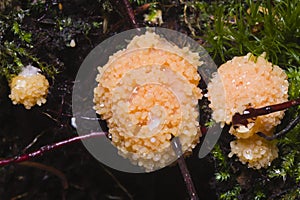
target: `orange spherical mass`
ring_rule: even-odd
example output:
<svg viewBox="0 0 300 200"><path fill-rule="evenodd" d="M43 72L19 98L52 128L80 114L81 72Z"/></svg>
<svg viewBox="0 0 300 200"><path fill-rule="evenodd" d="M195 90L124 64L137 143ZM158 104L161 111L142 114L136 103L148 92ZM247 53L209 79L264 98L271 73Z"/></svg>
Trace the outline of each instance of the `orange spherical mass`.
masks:
<svg viewBox="0 0 300 200"><path fill-rule="evenodd" d="M200 76L197 72L197 67L201 65L200 61L199 54L191 52L188 48L180 48L172 44L154 33L146 32L146 34L134 37L130 42L126 49L119 51L109 58L108 63L102 67L99 67L99 73L97 77L98 86L94 89L94 108L99 115L108 122L109 132L112 137L112 143L118 148L119 152L123 157L128 158L135 164L144 167L148 172L166 166L177 158L171 146L171 141L172 137L179 137L182 147L183 152L192 150L199 141L200 129L198 120L199 116L198 106L198 100L202 97L201 90L197 87L200 80Z"/></svg>
<svg viewBox="0 0 300 200"><path fill-rule="evenodd" d="M212 116L214 120L223 124L230 124L233 116L236 112L242 114L248 108L258 108L275 104L282 103L288 100L288 85L287 76L282 69L266 60L263 55L258 57L248 54L249 55L234 58L219 67L218 72L213 78L208 86L208 98L211 102L210 106L214 112ZM247 125L242 125L232 126L229 131L232 135L236 136L237 140L230 143L231 149L230 157L236 155L243 164L248 163L249 167L257 169L264 167L268 167L271 163L278 155L278 149L275 143L266 140L256 135L256 133L261 132L268 135L272 135L276 127L281 121L285 111L280 111L265 115L259 116L255 119L251 119Z"/></svg>
<svg viewBox="0 0 300 200"><path fill-rule="evenodd" d="M26 109L30 109L32 107L37 104L37 105L41 106L42 104L46 103L46 97L48 93L49 83L45 76L37 72L36 67L35 69L31 66L27 68L24 69L22 73L12 78L11 82L10 83L11 93L8 97L12 100L13 104L22 104L24 105ZM28 68L34 69L34 72L28 72Z"/></svg>
<svg viewBox="0 0 300 200"><path fill-rule="evenodd" d="M218 72L208 85L208 97L211 102L210 106L214 112L213 113L213 119L224 124L230 124L233 116L236 113L243 113L244 110L251 107L253 108L257 108L284 102L288 100L288 85L287 76L283 70L277 66L267 61L264 57L260 56L256 58L253 55L249 54L248 55L234 58L219 67ZM257 132L269 133L273 131L274 127L280 123L285 111L281 111L257 117L254 122L249 124L249 127L241 127L236 130L231 128L230 133L234 134L237 138L246 138L250 137Z"/></svg>

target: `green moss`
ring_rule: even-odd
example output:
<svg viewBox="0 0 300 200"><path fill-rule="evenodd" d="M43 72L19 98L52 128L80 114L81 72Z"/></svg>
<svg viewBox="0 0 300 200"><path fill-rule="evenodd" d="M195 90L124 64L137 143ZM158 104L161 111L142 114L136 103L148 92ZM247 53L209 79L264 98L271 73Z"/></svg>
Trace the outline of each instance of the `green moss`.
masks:
<svg viewBox="0 0 300 200"><path fill-rule="evenodd" d="M300 3L298 0L276 1L273 3L267 0L257 2L255 1L248 0L244 1L232 1L231 3L224 1L223 3L215 2L212 14L214 19L212 24L207 30L206 38L209 43L209 52L218 60L225 61L232 58L233 56L244 55L249 52L253 53L255 55L259 55L264 52L267 52L267 57L272 63L277 64L282 67L296 66L300 64L300 49L299 45L300 37Z"/></svg>
<svg viewBox="0 0 300 200"><path fill-rule="evenodd" d="M240 199L238 197L241 191L241 187L239 185L235 185L237 186L234 186L232 190L228 190L228 191L220 195L220 199L225 200L236 200Z"/></svg>
<svg viewBox="0 0 300 200"><path fill-rule="evenodd" d="M81 34L87 36L92 28L93 28L93 24L97 26L99 22L90 23L86 22L82 19L74 19L71 17L62 17L57 19L57 28L59 32L58 37L62 39L65 45L68 47L70 46L70 41L73 39L75 39L77 34Z"/></svg>
<svg viewBox="0 0 300 200"><path fill-rule="evenodd" d="M168 4L166 5L170 4L170 5L174 2L171 0L159 0L161 1L155 0L129 0L130 3L135 4L139 6L141 6L148 3L153 4L154 2L154 4L158 3L163 4Z"/></svg>
<svg viewBox="0 0 300 200"><path fill-rule="evenodd" d="M22 24L25 17L29 15L29 11L20 9L16 11L12 11L7 15L0 15L0 51L0 76L4 76L8 81L19 73L23 67L29 64L33 64L37 67L41 69L47 76L53 78L58 72L54 66L51 66L44 62L41 62L39 58L38 58L30 52L34 47L31 42L32 42L32 33L25 31Z"/></svg>
<svg viewBox="0 0 300 200"><path fill-rule="evenodd" d="M209 127L207 128L213 127L213 126L216 122L212 119L209 120L209 121L205 123L205 127Z"/></svg>
<svg viewBox="0 0 300 200"><path fill-rule="evenodd" d="M254 200L261 200L266 199L266 196L264 192L260 191L256 191L255 193Z"/></svg>
<svg viewBox="0 0 300 200"><path fill-rule="evenodd" d="M298 67L292 67L287 69L287 73L289 80L289 98L291 99L295 99L299 97L300 97L300 68Z"/></svg>
<svg viewBox="0 0 300 200"><path fill-rule="evenodd" d="M284 200L296 200L300 198L300 188L298 187L299 188L294 188L289 192L284 195L281 199Z"/></svg>
<svg viewBox="0 0 300 200"><path fill-rule="evenodd" d="M30 43L31 41L31 35L32 37L31 33L28 33L22 30L21 31L20 25L19 23L15 21L14 23L13 21L12 30L16 36L17 34L21 40L27 43Z"/></svg>
<svg viewBox="0 0 300 200"><path fill-rule="evenodd" d="M215 177L217 181L221 182L229 180L230 176L230 173L227 171L221 171L223 172L219 172L215 173Z"/></svg>
<svg viewBox="0 0 300 200"><path fill-rule="evenodd" d="M227 169L228 167L227 161L227 157L224 154L220 147L221 146L217 144L217 145L214 146L214 148L211 153L212 153L213 157L215 158L217 163L220 163L217 165L223 169Z"/></svg>
<svg viewBox="0 0 300 200"><path fill-rule="evenodd" d="M294 128L285 136L279 140L279 146L282 154L280 158L281 158L281 169L277 169L283 173L289 176L295 183L299 183L300 177L300 150L300 124L299 124ZM289 79L289 95L290 99L295 99L300 97L300 72L299 68L292 67L287 70L287 74ZM289 118L295 118L299 113L299 107L295 108L291 108L287 114Z"/></svg>

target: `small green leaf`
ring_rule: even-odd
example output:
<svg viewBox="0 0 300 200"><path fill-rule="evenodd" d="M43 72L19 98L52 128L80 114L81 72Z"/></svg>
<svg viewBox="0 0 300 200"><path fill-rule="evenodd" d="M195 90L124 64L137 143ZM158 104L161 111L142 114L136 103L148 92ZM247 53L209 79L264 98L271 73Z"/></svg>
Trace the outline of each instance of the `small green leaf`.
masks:
<svg viewBox="0 0 300 200"><path fill-rule="evenodd" d="M227 172L221 172L215 173L215 177L217 181L221 182L226 181L230 178L230 173L226 171Z"/></svg>
<svg viewBox="0 0 300 200"><path fill-rule="evenodd" d="M12 29L14 33L15 35L16 33L16 35L20 33L20 27L18 23L16 22L14 22L12 28Z"/></svg>
<svg viewBox="0 0 300 200"><path fill-rule="evenodd" d="M32 37L31 33L25 33L22 38L23 38L24 41L28 43L32 42L31 41L31 35Z"/></svg>

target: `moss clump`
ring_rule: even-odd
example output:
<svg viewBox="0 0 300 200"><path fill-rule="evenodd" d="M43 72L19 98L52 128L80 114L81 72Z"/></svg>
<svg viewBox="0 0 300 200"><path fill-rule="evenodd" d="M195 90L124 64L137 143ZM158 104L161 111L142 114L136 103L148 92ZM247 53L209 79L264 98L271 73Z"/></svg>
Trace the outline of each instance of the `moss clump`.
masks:
<svg viewBox="0 0 300 200"><path fill-rule="evenodd" d="M53 66L49 65L45 62L40 61L38 57L32 53L31 53L34 48L32 41L32 33L26 31L23 25L24 18L29 16L29 11L27 10L18 9L13 11L6 15L0 15L0 67L0 76L3 76L9 81L20 72L22 68L29 63L33 63L39 67L44 73L53 78L54 78L54 75L58 73L57 69Z"/></svg>
<svg viewBox="0 0 300 200"><path fill-rule="evenodd" d="M257 2L250 0L244 1L227 1L215 2L210 5L206 5L206 11L211 12L207 15L211 16L211 24L207 24L206 34L206 38L208 42L209 51L218 62L224 62L234 56L243 55L250 52L257 56L264 52L267 52L267 59L273 63L282 67L296 66L300 64L300 50L299 46L300 38L300 3L298 0L276 1L272 2L267 0Z"/></svg>

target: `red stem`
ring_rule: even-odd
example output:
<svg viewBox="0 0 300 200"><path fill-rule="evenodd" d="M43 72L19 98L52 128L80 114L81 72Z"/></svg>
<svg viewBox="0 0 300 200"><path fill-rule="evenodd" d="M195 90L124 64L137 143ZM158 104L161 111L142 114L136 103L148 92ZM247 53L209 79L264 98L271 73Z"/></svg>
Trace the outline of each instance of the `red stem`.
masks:
<svg viewBox="0 0 300 200"><path fill-rule="evenodd" d="M72 138L62 141L50 145L46 145L35 151L27 154L19 155L14 157L1 160L0 161L0 167L3 166L14 163L17 163L29 160L30 159L41 156L46 152L57 149L67 144L70 144L78 141L84 139L101 136L105 136L108 134L105 132L93 132L86 135L83 135Z"/></svg>
<svg viewBox="0 0 300 200"><path fill-rule="evenodd" d="M175 153L178 159L177 160L179 167L183 177L185 183L190 197L190 200L199 200L194 184L188 169L183 155L181 142L180 141L178 137L174 137L172 140L172 146Z"/></svg>
<svg viewBox="0 0 300 200"><path fill-rule="evenodd" d="M124 4L127 11L127 13L129 17L134 28L139 28L139 27L136 21L134 12L131 6L129 1L127 0L122 0Z"/></svg>
<svg viewBox="0 0 300 200"><path fill-rule="evenodd" d="M295 106L300 105L300 98L297 99L288 101L283 103L267 106L260 108L250 108L245 110L243 114L237 113L233 115L232 120L232 124L234 125L238 124L247 125L247 119L252 118L254 118L258 116L265 115L275 112L279 111Z"/></svg>

